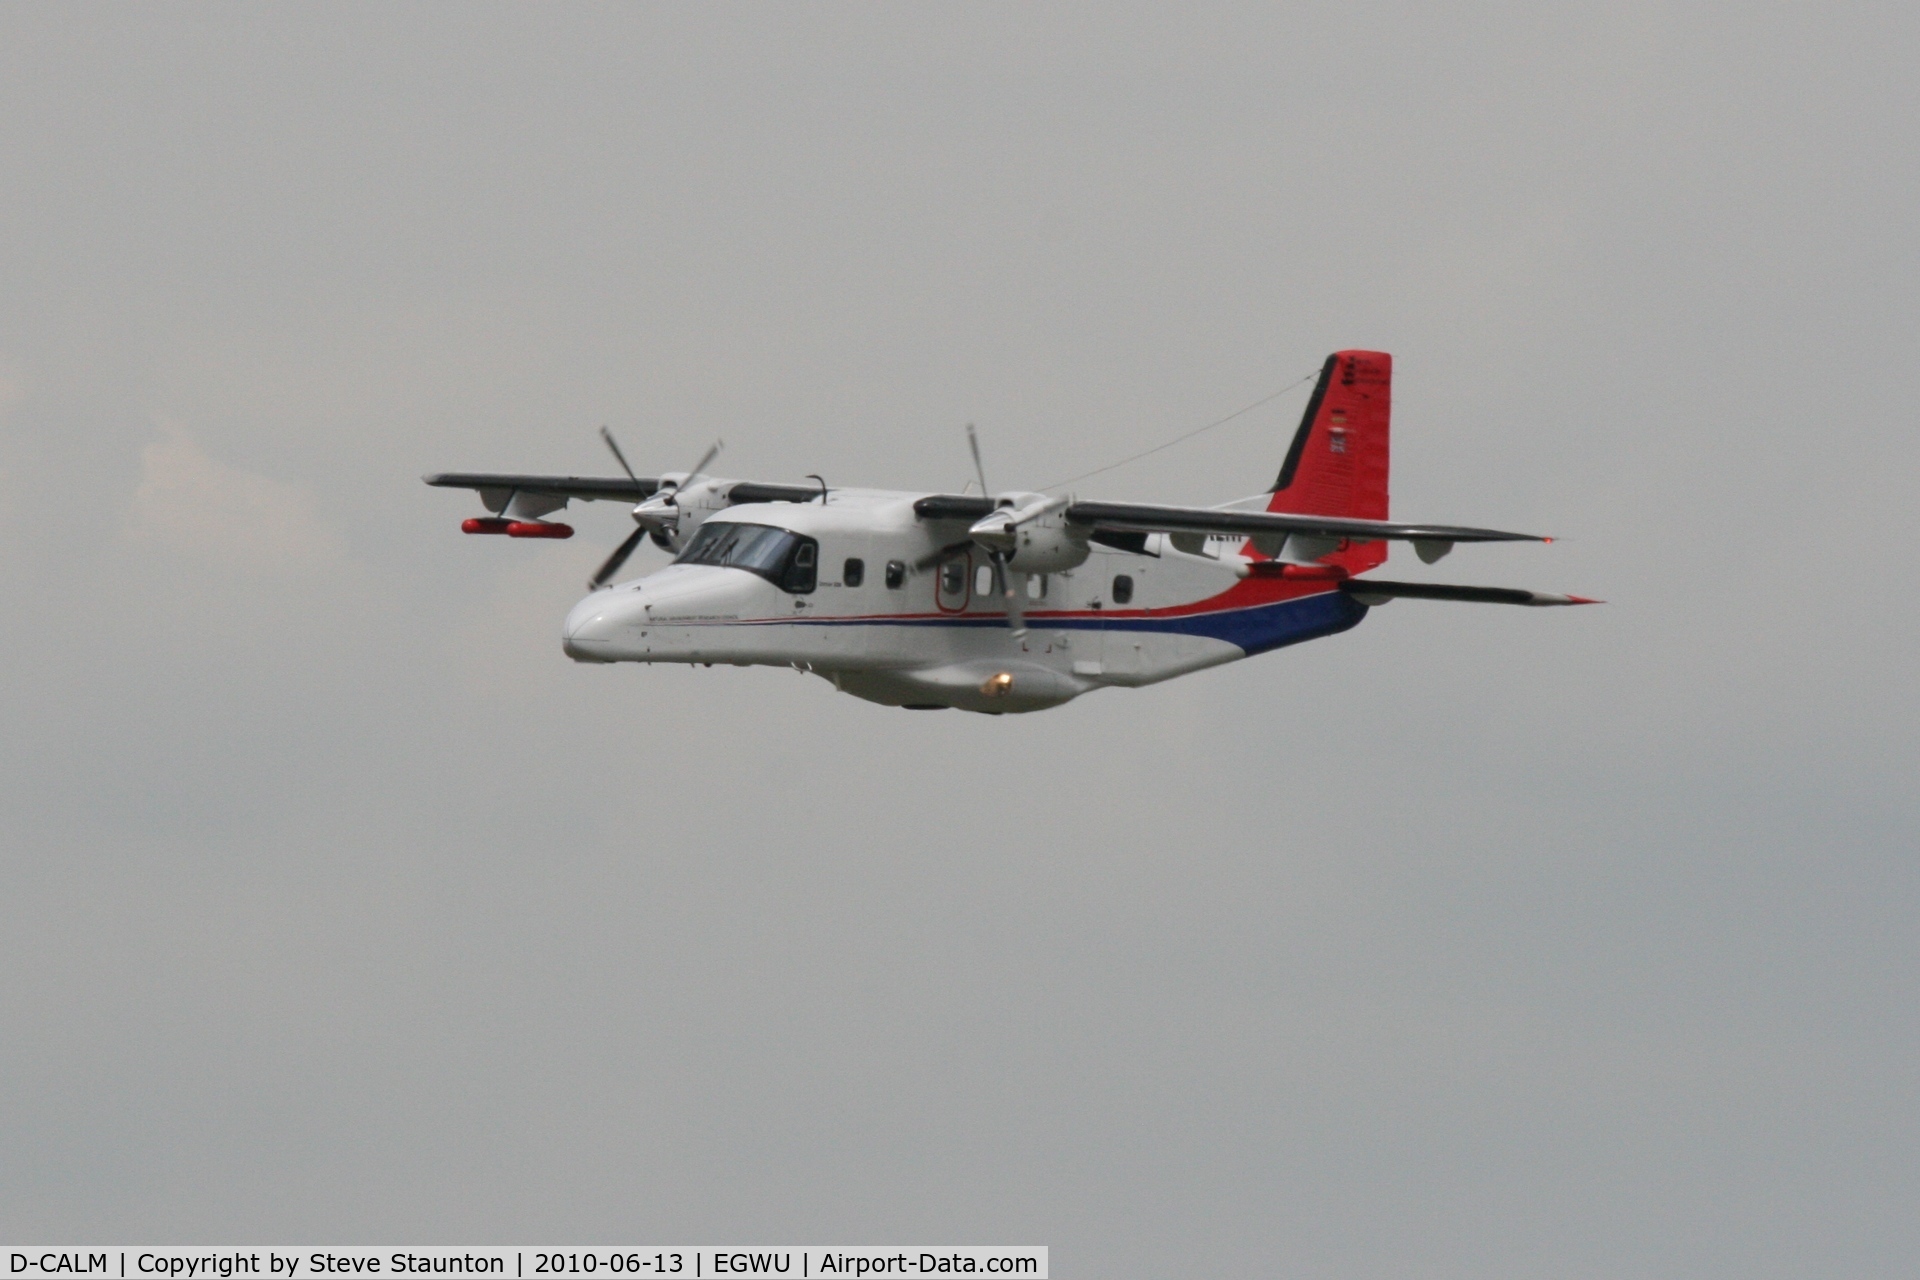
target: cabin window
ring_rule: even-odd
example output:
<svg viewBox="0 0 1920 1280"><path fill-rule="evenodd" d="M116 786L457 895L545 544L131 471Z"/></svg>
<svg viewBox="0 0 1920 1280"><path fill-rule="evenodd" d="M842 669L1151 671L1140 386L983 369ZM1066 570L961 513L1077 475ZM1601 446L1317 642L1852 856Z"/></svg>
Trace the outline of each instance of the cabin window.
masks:
<svg viewBox="0 0 1920 1280"><path fill-rule="evenodd" d="M897 560L892 560L887 563L885 570L885 586L890 589L900 589L904 584L906 573L906 566L904 562Z"/></svg>
<svg viewBox="0 0 1920 1280"><path fill-rule="evenodd" d="M981 564L976 569L974 577L974 595L979 596L987 596L993 593L993 570L991 564Z"/></svg>
<svg viewBox="0 0 1920 1280"><path fill-rule="evenodd" d="M1048 575L1042 574L1028 574L1026 581L1026 593L1029 598L1035 600L1042 600L1046 598L1048 590Z"/></svg>
<svg viewBox="0 0 1920 1280"><path fill-rule="evenodd" d="M1134 579L1129 575L1116 575L1113 580L1111 593L1113 601L1117 604L1124 605L1132 602L1134 591Z"/></svg>
<svg viewBox="0 0 1920 1280"><path fill-rule="evenodd" d="M969 561L967 557L963 556L948 560L941 564L937 580L938 589L936 600L940 609L951 612L964 608L968 599Z"/></svg>
<svg viewBox="0 0 1920 1280"><path fill-rule="evenodd" d="M845 562L843 568L843 586L850 588L856 588L862 586L864 579L864 561L859 558L848 558Z"/></svg>

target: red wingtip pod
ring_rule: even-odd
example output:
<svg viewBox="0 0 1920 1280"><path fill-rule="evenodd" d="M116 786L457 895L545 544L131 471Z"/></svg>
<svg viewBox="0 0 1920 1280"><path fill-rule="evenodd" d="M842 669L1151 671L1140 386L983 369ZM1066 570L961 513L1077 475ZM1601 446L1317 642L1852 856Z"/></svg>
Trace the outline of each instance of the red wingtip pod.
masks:
<svg viewBox="0 0 1920 1280"><path fill-rule="evenodd" d="M1271 560L1241 562L1240 569L1242 576L1257 579L1282 579L1292 581L1344 581L1352 576L1344 566L1333 564L1302 565Z"/></svg>
<svg viewBox="0 0 1920 1280"><path fill-rule="evenodd" d="M1282 578L1292 580L1324 580L1339 581L1348 579L1351 575L1344 566L1337 564L1322 564L1304 565L1288 563L1280 565L1279 574Z"/></svg>
<svg viewBox="0 0 1920 1280"><path fill-rule="evenodd" d="M516 521L507 524L505 530L508 536L518 538L533 538L564 539L571 538L575 532L572 527L563 523L536 521Z"/></svg>
<svg viewBox="0 0 1920 1280"><path fill-rule="evenodd" d="M502 518L470 518L463 521L461 528L465 534L505 534L509 532L510 522Z"/></svg>

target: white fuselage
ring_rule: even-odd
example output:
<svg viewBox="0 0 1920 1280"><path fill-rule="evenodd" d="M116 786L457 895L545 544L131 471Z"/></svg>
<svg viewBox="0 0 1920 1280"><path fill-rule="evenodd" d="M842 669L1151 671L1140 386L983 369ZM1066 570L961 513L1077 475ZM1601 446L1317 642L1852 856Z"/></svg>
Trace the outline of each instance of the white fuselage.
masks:
<svg viewBox="0 0 1920 1280"><path fill-rule="evenodd" d="M914 493L835 489L825 502L730 506L706 517L701 528L738 524L782 530L815 546L807 567L782 577L778 570L680 562L588 595L570 612L564 627L564 650L577 660L790 666L824 676L845 692L884 704L997 712L1041 710L1098 687L1142 685L1348 628L1367 610L1327 582L1304 583L1250 576L1236 543L1208 544L1205 554L1188 554L1153 534L1140 554L1092 544L1083 563L1054 573L1010 575L1025 616L1025 634L1014 633L985 552L966 542L966 523L917 518ZM737 538L760 536L756 530L728 531Z"/></svg>

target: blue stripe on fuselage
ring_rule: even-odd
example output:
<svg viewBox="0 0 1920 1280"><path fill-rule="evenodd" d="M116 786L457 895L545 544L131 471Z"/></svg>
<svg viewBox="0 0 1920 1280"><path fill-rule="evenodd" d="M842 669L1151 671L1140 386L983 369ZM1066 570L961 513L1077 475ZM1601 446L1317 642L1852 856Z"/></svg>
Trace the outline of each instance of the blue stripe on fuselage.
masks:
<svg viewBox="0 0 1920 1280"><path fill-rule="evenodd" d="M1350 630L1366 616L1369 608L1336 589L1308 596L1251 607L1167 616L1077 615L1069 618L1043 614L1028 615L1031 627L1048 630L1139 631L1203 636L1226 641L1250 655ZM1005 616L1000 614L957 614L940 616L835 618L831 617L802 617L758 620L748 625L955 627L1005 627Z"/></svg>
<svg viewBox="0 0 1920 1280"><path fill-rule="evenodd" d="M1368 608L1340 590L1332 590L1273 604L1165 618L1114 618L1093 620L1090 625L1098 629L1118 631L1157 631L1204 636L1229 642L1251 655L1352 629L1366 616Z"/></svg>

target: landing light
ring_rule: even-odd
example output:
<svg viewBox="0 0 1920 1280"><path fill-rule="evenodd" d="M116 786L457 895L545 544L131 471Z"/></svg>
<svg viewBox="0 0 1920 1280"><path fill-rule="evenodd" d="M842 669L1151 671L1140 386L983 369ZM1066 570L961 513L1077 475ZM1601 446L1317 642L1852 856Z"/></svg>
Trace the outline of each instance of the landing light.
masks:
<svg viewBox="0 0 1920 1280"><path fill-rule="evenodd" d="M1014 678L1011 673L1002 672L989 677L980 687L982 693L989 697L1002 697L1007 695L1013 690Z"/></svg>

